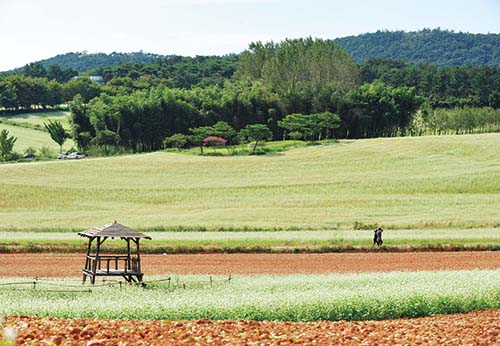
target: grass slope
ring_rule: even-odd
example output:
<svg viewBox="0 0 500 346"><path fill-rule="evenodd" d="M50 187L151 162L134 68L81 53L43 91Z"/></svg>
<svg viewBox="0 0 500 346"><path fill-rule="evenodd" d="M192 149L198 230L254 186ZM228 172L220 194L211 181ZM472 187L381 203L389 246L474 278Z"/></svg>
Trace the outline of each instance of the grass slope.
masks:
<svg viewBox="0 0 500 346"><path fill-rule="evenodd" d="M117 220L124 224L145 230L173 228L179 226L195 229L200 225L209 229L226 228L258 228L351 229L353 223L378 224L393 228L457 228L498 226L498 212L500 203L500 134L379 139L344 141L326 146L298 148L276 156L254 157L202 157L160 152L147 154L73 161L0 165L0 230L83 229Z"/></svg>
<svg viewBox="0 0 500 346"><path fill-rule="evenodd" d="M14 135L17 139L14 148L15 152L23 153L28 147L32 147L39 150L42 146L46 146L57 152L59 151L59 146L51 139L49 133L43 128L43 123L50 120L54 121L56 120L61 122L66 129L70 128L68 112L60 111L54 111L56 112L34 113L26 113L15 115L0 116L0 130L7 129L10 135ZM63 148L67 149L74 146L74 142L69 138L64 144Z"/></svg>
<svg viewBox="0 0 500 346"><path fill-rule="evenodd" d="M66 111L50 111L52 112L47 112L39 113L41 112L31 113L26 113L11 115L0 116L0 121L5 119L6 120L24 125L28 124L28 126L38 127L43 130L43 123L50 121L58 121L62 123L64 127L68 130L70 129L70 120L69 118L70 112Z"/></svg>
<svg viewBox="0 0 500 346"><path fill-rule="evenodd" d="M380 251L371 245L373 233L371 230L307 230L309 231L247 232L220 232L216 231L208 232L147 232L153 239L143 243L142 251L146 253L157 253L242 252L309 252L356 251ZM500 231L496 228L482 228L480 229L433 229L389 230L385 231L383 251L456 250L486 249L491 250L500 250ZM38 252L50 250L60 252L84 252L87 245L75 232L12 232L0 231L0 252ZM124 252L125 248L122 242L106 243L103 251Z"/></svg>

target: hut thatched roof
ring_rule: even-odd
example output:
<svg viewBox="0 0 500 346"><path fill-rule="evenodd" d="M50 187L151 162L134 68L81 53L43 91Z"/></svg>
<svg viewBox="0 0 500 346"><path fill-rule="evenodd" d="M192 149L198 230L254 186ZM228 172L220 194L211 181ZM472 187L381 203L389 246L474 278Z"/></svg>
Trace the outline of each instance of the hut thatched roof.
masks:
<svg viewBox="0 0 500 346"><path fill-rule="evenodd" d="M96 227L82 232L79 232L78 235L91 238L98 237L104 237L129 238L140 238L151 239L151 237L139 232L133 230L127 227L122 225L115 222L115 223L105 225L100 227Z"/></svg>

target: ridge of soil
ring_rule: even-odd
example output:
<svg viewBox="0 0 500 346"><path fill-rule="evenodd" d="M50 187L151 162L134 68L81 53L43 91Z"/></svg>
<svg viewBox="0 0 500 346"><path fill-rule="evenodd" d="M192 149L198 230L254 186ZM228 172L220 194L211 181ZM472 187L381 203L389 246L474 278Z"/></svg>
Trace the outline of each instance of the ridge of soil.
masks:
<svg viewBox="0 0 500 346"><path fill-rule="evenodd" d="M309 253L367 253L394 252L398 253L403 252L439 252L472 251L500 251L500 245L496 243L460 244L449 244L435 243L433 244L422 244L412 245L408 244L386 245L382 247L378 247L362 245L313 245L315 244L297 245L239 245L223 246L215 244L211 245L176 245L172 246L163 244L147 245L142 247L143 254L161 254L166 252L170 254L212 254L217 253L221 254L234 253L282 253L286 254ZM80 253L86 251L86 244L81 244L65 243L64 241L60 241L53 243L31 241L28 243L6 242L0 243L0 253ZM119 252L122 247L118 245L109 245L108 249L114 253Z"/></svg>
<svg viewBox="0 0 500 346"><path fill-rule="evenodd" d="M303 323L256 321L214 321L206 319L189 321L104 320L100 319L66 319L22 317L8 317L4 323L17 328L16 345L32 345L37 344L58 345L62 344L95 346L116 345L280 345L409 345L423 344L438 345L491 345L500 343L500 310L488 310L460 314L444 315L422 318L387 320L383 321L331 322L322 321Z"/></svg>
<svg viewBox="0 0 500 346"><path fill-rule="evenodd" d="M253 275L264 274L277 275L300 274L345 273L401 271L450 270L500 269L500 252L492 251L472 251L468 252L421 252L399 253L338 253L316 254L196 254L174 255L142 255L142 269L146 275L185 274L234 275ZM0 277L80 277L85 260L85 254L53 254L0 254Z"/></svg>

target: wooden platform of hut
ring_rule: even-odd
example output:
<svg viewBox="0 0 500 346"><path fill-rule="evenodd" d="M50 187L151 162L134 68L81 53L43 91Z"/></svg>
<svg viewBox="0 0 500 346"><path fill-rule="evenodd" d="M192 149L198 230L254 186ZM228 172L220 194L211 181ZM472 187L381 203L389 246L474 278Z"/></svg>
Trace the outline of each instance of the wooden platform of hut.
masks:
<svg viewBox="0 0 500 346"><path fill-rule="evenodd" d="M83 284L89 278L91 284L94 284L97 276L117 276L122 277L129 282L142 282L143 274L141 270L140 247L139 243L141 238L150 239L150 237L142 233L137 232L116 222L114 223L91 229L78 233L78 235L89 238L85 264L83 271ZM106 240L115 238L125 240L127 247L127 253L122 255L104 255L100 253L101 247ZM95 240L95 252L92 251L92 245ZM131 251L131 242L135 247L135 251Z"/></svg>

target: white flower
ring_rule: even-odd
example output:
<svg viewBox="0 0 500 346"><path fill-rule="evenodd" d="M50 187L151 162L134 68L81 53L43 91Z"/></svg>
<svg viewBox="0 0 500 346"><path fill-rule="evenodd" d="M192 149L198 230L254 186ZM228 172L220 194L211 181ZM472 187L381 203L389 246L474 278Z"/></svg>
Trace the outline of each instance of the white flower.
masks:
<svg viewBox="0 0 500 346"><path fill-rule="evenodd" d="M8 326L3 329L3 331L5 340L13 344L15 344L17 336L17 329L13 326Z"/></svg>

